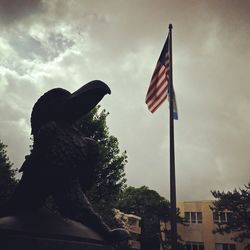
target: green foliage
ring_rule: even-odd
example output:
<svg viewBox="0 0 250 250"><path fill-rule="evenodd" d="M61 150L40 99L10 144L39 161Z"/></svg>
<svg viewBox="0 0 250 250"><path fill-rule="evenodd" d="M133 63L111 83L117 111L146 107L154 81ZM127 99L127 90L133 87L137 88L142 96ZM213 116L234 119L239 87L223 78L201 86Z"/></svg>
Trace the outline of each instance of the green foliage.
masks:
<svg viewBox="0 0 250 250"><path fill-rule="evenodd" d="M212 208L213 212L219 215L221 212L225 211L230 213L230 216L227 221L217 223L217 227L214 233L219 233L221 234L233 232L237 232L237 236L233 238L236 241L241 242L247 239L250 240L250 182L242 189L236 189L232 192L228 191L229 192L211 191L216 200L213 204L214 205ZM249 243L247 247L250 247Z"/></svg>
<svg viewBox="0 0 250 250"><path fill-rule="evenodd" d="M95 175L96 179L95 184L92 188L87 195L90 199L96 210L108 221L112 222L111 216L111 212L126 181L125 176L124 168L127 161L127 157L126 152L120 153L119 144L117 138L109 134L109 129L106 123L107 116L110 114L104 110L100 111L100 106L98 106L79 121L77 126L81 129L86 137L94 138L93 139L98 142L100 154L98 160L98 164Z"/></svg>
<svg viewBox="0 0 250 250"><path fill-rule="evenodd" d="M116 206L119 209L123 212L137 215L142 218L141 225L142 232L141 235L141 244L143 250L150 250L159 249L160 242L163 244L160 229L160 221L169 222L170 204L165 198L160 196L156 191L152 190L145 186L138 188L130 187L126 188L120 196L120 198ZM178 215L178 220L181 221L181 219Z"/></svg>
<svg viewBox="0 0 250 250"><path fill-rule="evenodd" d="M149 214L156 214L160 218L165 218L168 213L169 207L169 203L165 198L160 196L156 191L152 190L145 186L139 187L141 188L129 187L127 188L121 193L119 201L117 204L118 208L123 210L123 212L128 213L135 214L140 216L143 217Z"/></svg>
<svg viewBox="0 0 250 250"><path fill-rule="evenodd" d="M0 141L0 206L6 202L9 198L13 192L16 185L15 175L16 171L17 170L12 169L12 165L13 165L8 158L6 150L7 146L5 145Z"/></svg>

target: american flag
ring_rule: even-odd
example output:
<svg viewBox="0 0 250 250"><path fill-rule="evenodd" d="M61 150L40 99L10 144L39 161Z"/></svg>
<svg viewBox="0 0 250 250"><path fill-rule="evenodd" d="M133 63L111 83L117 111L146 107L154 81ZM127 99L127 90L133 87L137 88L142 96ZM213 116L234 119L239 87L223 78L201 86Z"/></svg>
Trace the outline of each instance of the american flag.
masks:
<svg viewBox="0 0 250 250"><path fill-rule="evenodd" d="M169 36L168 36L161 53L159 58L151 80L149 88L147 92L146 99L146 103L148 107L148 108L153 114L160 106L169 96L169 81L170 67ZM174 119L178 119L176 102L175 101L175 96L173 92L173 115Z"/></svg>

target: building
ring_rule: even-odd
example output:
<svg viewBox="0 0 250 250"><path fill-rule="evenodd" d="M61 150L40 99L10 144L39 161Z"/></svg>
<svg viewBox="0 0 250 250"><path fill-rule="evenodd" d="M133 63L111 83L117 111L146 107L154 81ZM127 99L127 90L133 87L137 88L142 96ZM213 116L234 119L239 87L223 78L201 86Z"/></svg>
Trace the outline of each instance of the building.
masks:
<svg viewBox="0 0 250 250"><path fill-rule="evenodd" d="M117 209L115 209L115 217L123 226L123 227L129 231L131 235L131 239L129 241L129 245L131 246L132 250L137 250L141 249L140 239L141 233L141 225L140 227L141 221L141 217L131 214L126 214Z"/></svg>
<svg viewBox="0 0 250 250"><path fill-rule="evenodd" d="M140 239L141 231L140 220L141 222L141 217L134 215L130 214L126 214L126 215L128 218L128 229L131 235L131 240L130 238L129 243L133 250L140 249L141 249Z"/></svg>
<svg viewBox="0 0 250 250"><path fill-rule="evenodd" d="M233 233L223 235L219 234L214 234L213 231L216 227L215 222L226 221L230 218L230 213L226 212L222 212L219 217L212 213L211 208L213 204L212 201L195 201L187 202L177 202L177 206L180 210L180 216L185 218L187 226L181 225L177 225L177 229L178 233L186 246L186 250L244 250L244 248L249 242L237 243L231 239L234 235ZM161 224L161 228L166 225ZM169 225L166 226L169 227Z"/></svg>

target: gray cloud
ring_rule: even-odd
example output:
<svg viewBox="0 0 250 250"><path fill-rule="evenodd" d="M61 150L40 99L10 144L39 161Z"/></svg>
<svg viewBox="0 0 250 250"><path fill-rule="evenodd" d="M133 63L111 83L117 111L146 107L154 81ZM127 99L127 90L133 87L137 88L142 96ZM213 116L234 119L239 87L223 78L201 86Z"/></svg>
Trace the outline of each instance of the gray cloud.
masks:
<svg viewBox="0 0 250 250"><path fill-rule="evenodd" d="M32 105L41 94L51 88L61 86L72 91L91 79L101 79L107 82L112 90L112 95L103 100L102 104L110 113L108 123L112 134L118 137L121 148L128 150L129 162L126 168L128 184L135 186L147 185L169 198L168 111L167 102L153 115L148 112L144 100L150 78L166 36L168 23L173 22L174 77L180 120L175 123L176 149L177 199L210 199L210 189L230 189L241 186L249 180L248 170L250 161L248 149L250 91L248 84L250 75L248 67L250 62L249 1L165 1L161 0L115 1L54 1L28 1L20 7L20 1L13 1L9 6L6 1L1 1L2 30L0 34L0 57L1 63L0 98L0 109L1 121L0 138L7 144L11 159L19 166L28 150L29 140L29 118Z"/></svg>
<svg viewBox="0 0 250 250"><path fill-rule="evenodd" d="M0 3L0 19L4 24L5 25L12 25L12 24L17 22L17 23L30 16L38 12L42 9L42 1L40 0L14 0L10 1L6 0L1 0Z"/></svg>

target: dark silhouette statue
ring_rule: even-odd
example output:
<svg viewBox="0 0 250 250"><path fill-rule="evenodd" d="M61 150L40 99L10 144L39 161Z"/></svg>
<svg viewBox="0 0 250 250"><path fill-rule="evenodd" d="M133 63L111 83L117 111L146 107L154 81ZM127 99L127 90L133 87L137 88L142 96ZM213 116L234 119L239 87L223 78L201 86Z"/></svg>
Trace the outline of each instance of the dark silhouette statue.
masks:
<svg viewBox="0 0 250 250"><path fill-rule="evenodd" d="M30 155L27 156L20 170L24 173L14 194L7 205L4 212L5 215L28 213L35 211L42 207L48 197L52 196L56 204L61 215L67 218L83 223L102 235L108 241L117 241L128 238L129 234L125 229L111 229L104 223L102 219L93 209L84 192L92 186L94 178L94 169L97 162L98 150L98 145L93 139L87 138L82 133L74 124L82 117L95 107L104 96L111 93L110 89L105 83L96 80L88 83L73 93L61 88L56 88L49 91L39 98L35 104L31 116L31 124L34 141L33 148Z"/></svg>

